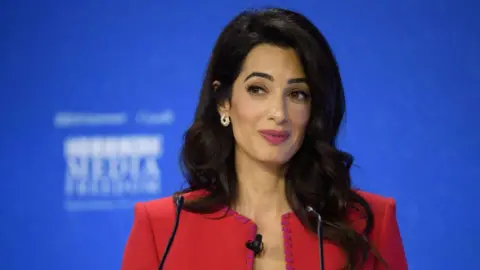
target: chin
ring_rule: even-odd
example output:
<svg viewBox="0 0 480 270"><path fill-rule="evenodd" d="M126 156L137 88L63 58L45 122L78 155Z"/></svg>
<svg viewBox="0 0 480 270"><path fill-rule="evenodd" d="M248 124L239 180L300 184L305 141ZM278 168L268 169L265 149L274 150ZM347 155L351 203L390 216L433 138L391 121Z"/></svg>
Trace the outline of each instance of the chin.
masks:
<svg viewBox="0 0 480 270"><path fill-rule="evenodd" d="M284 154L286 153L280 153L276 154L268 153L269 154L259 155L257 159L258 160L263 163L281 166L285 164L289 161L290 157L286 155Z"/></svg>

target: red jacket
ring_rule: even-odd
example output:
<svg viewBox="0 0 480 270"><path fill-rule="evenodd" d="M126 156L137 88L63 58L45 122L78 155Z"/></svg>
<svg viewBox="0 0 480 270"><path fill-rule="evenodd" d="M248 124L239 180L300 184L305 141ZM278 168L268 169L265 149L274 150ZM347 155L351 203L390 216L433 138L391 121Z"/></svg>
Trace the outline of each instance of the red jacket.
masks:
<svg viewBox="0 0 480 270"><path fill-rule="evenodd" d="M203 215L182 211L176 236L164 266L164 270L207 270L246 270L253 269L253 252L245 247L246 242L253 239L256 232L256 225L247 219L232 211L225 219L208 219ZM125 248L122 266L122 270L151 270L158 269L159 262L173 229L175 214L175 209L172 198L168 197L144 203L136 203L134 210L134 220L132 229ZM403 270L408 269L401 237L396 218L396 205L393 199L365 192L357 192L369 203L374 214L374 227L369 239L374 246L388 264L390 270ZM284 234L287 266L287 270L319 270L319 261L318 244L316 235L305 229L295 215L291 213L283 216L282 223ZM344 256L341 250L325 239L324 244L324 256L325 270L338 270L344 265ZM375 270L384 269L383 265L371 255L362 270ZM357 212L353 211L348 215L354 228L361 228L364 224Z"/></svg>

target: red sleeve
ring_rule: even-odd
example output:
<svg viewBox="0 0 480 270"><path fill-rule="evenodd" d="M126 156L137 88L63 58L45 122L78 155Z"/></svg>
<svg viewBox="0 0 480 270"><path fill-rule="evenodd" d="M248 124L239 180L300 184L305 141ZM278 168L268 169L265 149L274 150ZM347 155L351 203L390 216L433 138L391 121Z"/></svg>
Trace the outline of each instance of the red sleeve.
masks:
<svg viewBox="0 0 480 270"><path fill-rule="evenodd" d="M150 270L158 268L159 259L157 253L156 246L148 212L144 204L142 203L137 203L134 208L134 219L132 228L125 247L121 270Z"/></svg>
<svg viewBox="0 0 480 270"><path fill-rule="evenodd" d="M384 216L379 237L378 250L383 259L385 260L388 265L388 270L407 270L408 268L406 257L400 232L397 220L396 213L396 205L395 200L389 199L385 209ZM375 269L380 270L386 269L382 263L378 263Z"/></svg>

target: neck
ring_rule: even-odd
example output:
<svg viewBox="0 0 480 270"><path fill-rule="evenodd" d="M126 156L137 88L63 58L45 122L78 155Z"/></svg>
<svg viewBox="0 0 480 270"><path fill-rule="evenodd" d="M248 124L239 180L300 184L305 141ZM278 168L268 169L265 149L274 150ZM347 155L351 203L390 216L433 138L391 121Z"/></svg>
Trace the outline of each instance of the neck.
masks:
<svg viewBox="0 0 480 270"><path fill-rule="evenodd" d="M238 193L234 207L236 211L249 218L256 221L261 219L278 217L286 213L291 211L285 195L285 180L283 167L268 165L251 159L245 155L241 155L237 154L235 163L236 167L238 183Z"/></svg>

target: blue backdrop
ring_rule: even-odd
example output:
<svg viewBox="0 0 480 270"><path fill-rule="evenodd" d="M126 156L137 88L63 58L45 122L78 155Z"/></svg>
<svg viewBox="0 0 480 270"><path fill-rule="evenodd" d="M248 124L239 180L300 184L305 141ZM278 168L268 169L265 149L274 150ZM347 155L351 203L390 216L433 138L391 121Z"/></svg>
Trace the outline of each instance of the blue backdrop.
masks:
<svg viewBox="0 0 480 270"><path fill-rule="evenodd" d="M398 217L411 269L480 269L475 249L479 241L479 214L476 196L480 174L478 152L479 148L480 22L478 1L380 1L369 3L365 1L222 1L142 1L85 0L81 1L2 1L0 9L1 41L1 124L0 269L94 270L119 269L124 245L132 224L134 202L170 195L180 187L183 180L178 167L178 155L183 133L191 121L206 64L215 39L225 24L242 8L272 4L293 8L304 13L316 23L330 41L341 67L348 101L347 117L341 136L341 147L357 158L353 173L355 186L396 198L398 205Z"/></svg>

